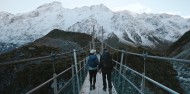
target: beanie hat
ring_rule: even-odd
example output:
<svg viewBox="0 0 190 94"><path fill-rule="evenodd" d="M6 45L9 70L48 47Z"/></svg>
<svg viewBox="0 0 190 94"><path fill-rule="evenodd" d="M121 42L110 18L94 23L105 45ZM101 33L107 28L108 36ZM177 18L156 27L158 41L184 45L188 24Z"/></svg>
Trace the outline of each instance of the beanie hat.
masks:
<svg viewBox="0 0 190 94"><path fill-rule="evenodd" d="M96 53L96 50L92 49L93 50L90 50L91 55L92 54Z"/></svg>

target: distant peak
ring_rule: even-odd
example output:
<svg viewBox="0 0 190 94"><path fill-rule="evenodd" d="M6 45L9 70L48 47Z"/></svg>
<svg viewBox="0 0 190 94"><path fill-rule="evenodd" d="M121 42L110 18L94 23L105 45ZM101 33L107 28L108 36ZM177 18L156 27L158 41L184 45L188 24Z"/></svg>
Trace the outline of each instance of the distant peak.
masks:
<svg viewBox="0 0 190 94"><path fill-rule="evenodd" d="M133 12L128 10L123 10L121 11L116 11L116 13L118 13L122 15L129 15L134 17L138 16L138 13Z"/></svg>
<svg viewBox="0 0 190 94"><path fill-rule="evenodd" d="M104 4L101 4L97 5L93 5L89 6L93 8L94 7L107 8Z"/></svg>
<svg viewBox="0 0 190 94"><path fill-rule="evenodd" d="M162 18L167 18L176 17L180 17L181 19L181 16L177 15L170 14L166 13L161 13L159 16Z"/></svg>
<svg viewBox="0 0 190 94"><path fill-rule="evenodd" d="M1 11L0 12L0 18L1 18L5 17L10 16L10 17L15 15L12 14L7 12Z"/></svg>
<svg viewBox="0 0 190 94"><path fill-rule="evenodd" d="M97 9L109 11L111 10L106 6L103 4L99 4L101 5L93 5L89 8L93 9Z"/></svg>
<svg viewBox="0 0 190 94"><path fill-rule="evenodd" d="M85 6L78 8L79 7L75 8L74 9L78 11L79 10L83 10L87 11L85 10L96 11L112 11L110 9L103 4L99 4L101 5L97 5Z"/></svg>
<svg viewBox="0 0 190 94"><path fill-rule="evenodd" d="M62 8L62 6L61 2L59 2L55 1L51 3L47 3L38 7L37 9L41 9L52 8L58 8L56 7Z"/></svg>
<svg viewBox="0 0 190 94"><path fill-rule="evenodd" d="M13 14L3 11L0 11L0 15L13 15Z"/></svg>

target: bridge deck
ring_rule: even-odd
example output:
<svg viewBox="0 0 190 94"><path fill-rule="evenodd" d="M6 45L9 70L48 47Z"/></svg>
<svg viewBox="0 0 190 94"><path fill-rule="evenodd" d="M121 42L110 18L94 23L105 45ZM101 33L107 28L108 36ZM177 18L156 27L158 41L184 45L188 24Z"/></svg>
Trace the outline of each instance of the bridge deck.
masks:
<svg viewBox="0 0 190 94"><path fill-rule="evenodd" d="M87 76L84 83L80 92L80 94L109 94L108 90L104 91L103 90L102 74L98 73L97 74L96 82L96 86L95 90L91 90L90 92L90 84L89 79L89 75L87 75ZM117 94L115 90L114 85L112 89L112 94Z"/></svg>

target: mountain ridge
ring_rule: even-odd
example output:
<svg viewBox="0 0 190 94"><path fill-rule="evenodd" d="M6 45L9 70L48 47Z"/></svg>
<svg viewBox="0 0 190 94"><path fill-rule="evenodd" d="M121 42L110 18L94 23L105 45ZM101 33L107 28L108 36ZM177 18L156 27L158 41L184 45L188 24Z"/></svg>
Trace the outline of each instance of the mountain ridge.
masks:
<svg viewBox="0 0 190 94"><path fill-rule="evenodd" d="M0 17L1 22L0 23L0 37L0 41L4 43L24 44L26 43L35 41L37 39L42 37L54 29L59 29L67 31L80 32L86 33L90 35L93 31L92 30L93 25L96 32L96 36L99 37L103 26L104 30L104 37L105 41L109 36L107 35L114 33L119 39L119 41L135 45L144 46L148 46L154 48L159 48L159 45L164 46L169 43L170 44L175 41L187 31L190 27L190 23L189 19L185 19L181 17L176 15L162 14L145 14L147 13L140 14L134 13L126 10L124 11L114 12L102 4L98 5L86 6L79 8L75 8L71 9L63 8L60 2L54 2L46 4L40 6L35 10L30 12L21 14L5 16L6 20ZM0 14L4 14L1 11ZM127 40L124 38L128 37Z"/></svg>

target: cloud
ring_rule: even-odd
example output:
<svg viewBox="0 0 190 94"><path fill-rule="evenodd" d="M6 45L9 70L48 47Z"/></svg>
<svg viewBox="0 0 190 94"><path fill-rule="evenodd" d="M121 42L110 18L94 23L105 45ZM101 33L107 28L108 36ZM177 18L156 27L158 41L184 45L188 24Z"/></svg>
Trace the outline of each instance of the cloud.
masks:
<svg viewBox="0 0 190 94"><path fill-rule="evenodd" d="M113 11L116 11L127 10L137 13L151 13L152 11L152 9L143 5L139 3L134 3L136 4L130 4L126 6L118 7L114 8Z"/></svg>

